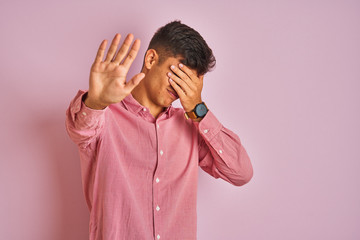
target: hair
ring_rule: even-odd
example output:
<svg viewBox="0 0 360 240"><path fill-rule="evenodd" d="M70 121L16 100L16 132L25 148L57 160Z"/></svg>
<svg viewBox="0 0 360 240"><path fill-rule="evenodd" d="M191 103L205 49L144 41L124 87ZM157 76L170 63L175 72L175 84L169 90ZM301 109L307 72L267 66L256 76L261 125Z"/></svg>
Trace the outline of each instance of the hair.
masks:
<svg viewBox="0 0 360 240"><path fill-rule="evenodd" d="M169 23L158 29L152 38L147 49L152 49L156 50L159 56L159 65L169 57L181 57L182 59L180 62L194 70L200 75L202 75L212 70L216 64L216 60L211 49L209 47L204 39L197 31L178 20Z"/></svg>

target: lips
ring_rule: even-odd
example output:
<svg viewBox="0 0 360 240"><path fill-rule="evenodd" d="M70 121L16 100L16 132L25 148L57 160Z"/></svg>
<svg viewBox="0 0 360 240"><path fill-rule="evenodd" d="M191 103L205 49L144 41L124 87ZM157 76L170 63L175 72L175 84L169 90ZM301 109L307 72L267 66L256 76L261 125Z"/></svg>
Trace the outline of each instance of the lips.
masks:
<svg viewBox="0 0 360 240"><path fill-rule="evenodd" d="M180 97L176 94L177 93L172 91L168 89L167 89L169 93L172 97L176 99Z"/></svg>

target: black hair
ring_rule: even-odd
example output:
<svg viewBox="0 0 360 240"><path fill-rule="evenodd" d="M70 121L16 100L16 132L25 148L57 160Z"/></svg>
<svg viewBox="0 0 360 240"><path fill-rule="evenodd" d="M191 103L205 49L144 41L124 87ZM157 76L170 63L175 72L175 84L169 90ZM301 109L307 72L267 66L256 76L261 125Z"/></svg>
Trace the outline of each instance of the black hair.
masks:
<svg viewBox="0 0 360 240"><path fill-rule="evenodd" d="M178 20L169 23L158 29L150 41L148 49L155 49L159 55L159 65L170 56L175 57L181 57L182 59L180 62L192 69L196 70L199 75L202 75L212 70L216 63L216 60L211 49L209 47L204 39L197 31Z"/></svg>

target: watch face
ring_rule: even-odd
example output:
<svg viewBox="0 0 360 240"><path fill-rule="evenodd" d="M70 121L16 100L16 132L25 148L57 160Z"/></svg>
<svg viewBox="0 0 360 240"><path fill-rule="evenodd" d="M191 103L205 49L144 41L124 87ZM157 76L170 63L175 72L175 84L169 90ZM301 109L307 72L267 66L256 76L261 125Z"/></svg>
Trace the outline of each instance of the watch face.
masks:
<svg viewBox="0 0 360 240"><path fill-rule="evenodd" d="M195 109L195 114L199 117L204 117L208 111L207 107L202 103L201 103L197 105Z"/></svg>

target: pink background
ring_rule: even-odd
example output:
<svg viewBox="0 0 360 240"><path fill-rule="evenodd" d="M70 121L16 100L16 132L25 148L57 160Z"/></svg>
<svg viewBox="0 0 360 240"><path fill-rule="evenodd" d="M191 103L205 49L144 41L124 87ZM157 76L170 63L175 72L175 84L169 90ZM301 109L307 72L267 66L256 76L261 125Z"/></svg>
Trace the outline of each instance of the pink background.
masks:
<svg viewBox="0 0 360 240"><path fill-rule="evenodd" d="M360 147L360 2L347 0L276 1L262 0L217 2L203 1L92 1L8 1L0 2L1 57L0 64L2 114L1 118L0 205L0 239L19 240L76 240L88 238L88 212L82 192L79 159L76 147L67 136L64 125L65 110L78 89L87 89L89 70L98 46L103 39L111 40L117 32L125 35L130 32L142 40L141 50L130 72L129 77L140 70L144 53L150 39L157 28L172 20L179 19L199 31L213 50L217 59L217 68L205 76L203 99L223 124L238 134L253 163L255 177L246 185L237 188L220 179L214 179L199 168L198 215L198 239L203 240L247 240L360 239Z"/></svg>

